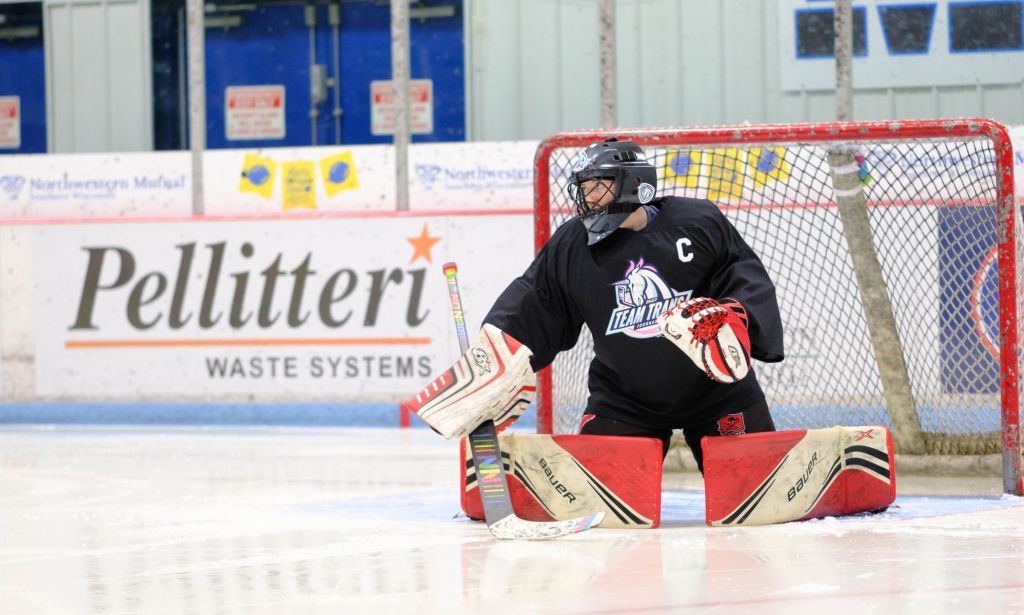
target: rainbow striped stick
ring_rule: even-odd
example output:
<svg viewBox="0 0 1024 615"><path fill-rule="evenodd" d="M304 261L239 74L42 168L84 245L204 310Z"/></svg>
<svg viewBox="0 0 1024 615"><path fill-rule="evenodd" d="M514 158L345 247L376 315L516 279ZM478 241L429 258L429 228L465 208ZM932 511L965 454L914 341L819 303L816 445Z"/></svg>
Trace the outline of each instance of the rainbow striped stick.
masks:
<svg viewBox="0 0 1024 615"><path fill-rule="evenodd" d="M585 531L600 523L604 516L603 512L593 513L580 518L551 522L537 522L524 520L515 516L511 501L496 429L493 420L488 419L471 432L467 438L470 446L488 530L498 539L524 539L533 540L554 538ZM443 264L443 269L448 285L450 301L461 352L465 355L470 346L457 279L458 267L453 261Z"/></svg>

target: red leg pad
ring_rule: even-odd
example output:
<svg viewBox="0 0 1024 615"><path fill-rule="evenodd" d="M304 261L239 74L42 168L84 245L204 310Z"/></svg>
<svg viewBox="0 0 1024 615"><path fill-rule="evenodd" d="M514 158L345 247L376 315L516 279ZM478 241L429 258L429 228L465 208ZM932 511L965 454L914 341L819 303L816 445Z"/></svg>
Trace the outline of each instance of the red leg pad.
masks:
<svg viewBox="0 0 1024 615"><path fill-rule="evenodd" d="M841 515L884 509L895 500L895 475L894 452L891 434L885 427L869 426L773 432L723 437L707 437L702 440L706 504L706 523L713 526L756 525Z"/></svg>
<svg viewBox="0 0 1024 615"><path fill-rule="evenodd" d="M513 509L518 517L535 522L568 519L599 511L605 511L605 519L600 526L607 528L657 528L660 523L662 456L660 440L652 438L584 435L554 435L502 433L499 437ZM484 519L484 514L468 445L464 438L460 445L460 489L462 510L472 519Z"/></svg>

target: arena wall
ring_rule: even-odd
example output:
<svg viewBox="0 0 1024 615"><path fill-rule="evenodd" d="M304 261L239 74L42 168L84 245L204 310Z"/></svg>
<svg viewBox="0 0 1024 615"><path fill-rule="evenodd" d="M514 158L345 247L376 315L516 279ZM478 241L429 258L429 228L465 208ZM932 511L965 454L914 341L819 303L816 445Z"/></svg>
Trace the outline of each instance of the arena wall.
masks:
<svg viewBox="0 0 1024 615"><path fill-rule="evenodd" d="M182 152L103 155L11 156L0 173L0 394L4 404L214 402L394 404L406 398L458 354L440 266L448 260L459 262L468 322L475 329L500 290L529 263L533 251L532 188L534 141L413 145L411 159L411 212L394 212L393 154L389 146L210 151L204 161L207 196L204 216L192 215L188 154ZM1024 126L1015 128L1018 194L1024 194ZM775 378L815 375L814 365L798 361L782 372L764 374ZM826 321L807 326L829 329Z"/></svg>

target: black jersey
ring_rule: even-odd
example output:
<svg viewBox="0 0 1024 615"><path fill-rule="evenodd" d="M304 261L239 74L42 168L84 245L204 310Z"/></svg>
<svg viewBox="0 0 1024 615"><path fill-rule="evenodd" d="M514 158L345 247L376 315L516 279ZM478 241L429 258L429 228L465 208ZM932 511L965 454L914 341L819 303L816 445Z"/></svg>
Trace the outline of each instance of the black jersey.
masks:
<svg viewBox="0 0 1024 615"><path fill-rule="evenodd" d="M654 202L660 211L641 232L621 228L594 246L587 246L587 233L578 217L560 226L523 275L513 281L500 296L484 320L511 334L533 351L532 367L537 371L551 363L557 353L574 346L584 323L593 334L595 357L589 369L587 412L660 428L677 428L728 409L738 409L765 398L753 370L740 383L716 383L661 334L655 318L678 300L691 297L735 298L747 309L752 356L766 362L783 360L783 335L774 286L757 256L712 201L667 196Z"/></svg>

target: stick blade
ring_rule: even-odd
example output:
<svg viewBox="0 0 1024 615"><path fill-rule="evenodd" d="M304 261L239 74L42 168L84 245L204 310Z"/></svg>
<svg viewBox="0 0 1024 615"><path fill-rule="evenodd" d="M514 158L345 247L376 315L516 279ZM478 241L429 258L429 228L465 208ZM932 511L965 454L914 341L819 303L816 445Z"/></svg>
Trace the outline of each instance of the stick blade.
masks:
<svg viewBox="0 0 1024 615"><path fill-rule="evenodd" d="M600 524L604 517L604 512L597 512L578 518L552 522L537 522L524 520L510 514L487 527L495 538L507 540L542 540L556 538L582 532Z"/></svg>

